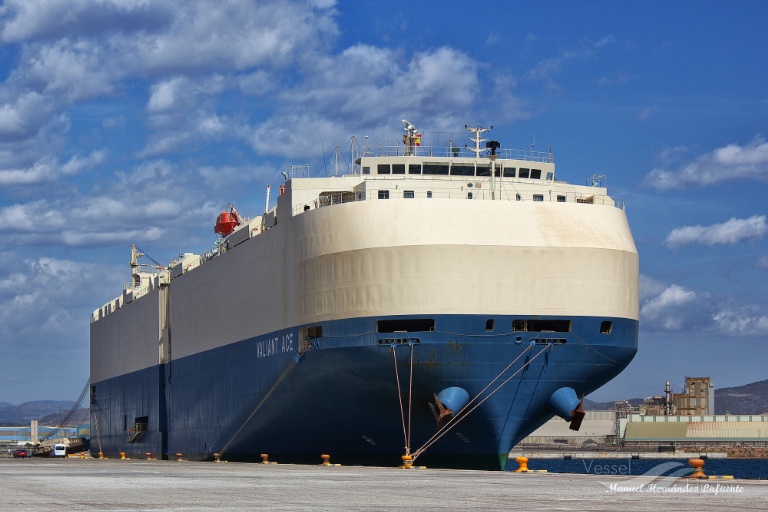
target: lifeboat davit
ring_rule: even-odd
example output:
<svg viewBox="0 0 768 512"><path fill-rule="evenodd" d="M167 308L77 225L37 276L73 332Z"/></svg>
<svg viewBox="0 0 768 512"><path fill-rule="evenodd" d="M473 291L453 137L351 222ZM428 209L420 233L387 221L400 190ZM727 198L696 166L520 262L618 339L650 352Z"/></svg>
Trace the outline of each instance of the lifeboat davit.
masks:
<svg viewBox="0 0 768 512"><path fill-rule="evenodd" d="M237 214L233 211L224 211L218 215L214 231L224 237L225 237L232 233L235 228L240 224L240 220Z"/></svg>

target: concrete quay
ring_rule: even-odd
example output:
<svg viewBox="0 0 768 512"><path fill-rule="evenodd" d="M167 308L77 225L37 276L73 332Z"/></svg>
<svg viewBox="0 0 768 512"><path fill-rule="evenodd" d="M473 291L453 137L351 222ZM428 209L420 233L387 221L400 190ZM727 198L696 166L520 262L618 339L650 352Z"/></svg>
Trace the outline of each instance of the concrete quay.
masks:
<svg viewBox="0 0 768 512"><path fill-rule="evenodd" d="M343 466L339 467L175 461L73 459L2 459L0 466L0 511L200 511L221 510L336 511L359 510L373 511L454 510L539 510L621 511L696 510L768 510L768 481L746 480L706 481L678 478L530 473L490 472L430 469L404 469Z"/></svg>
<svg viewBox="0 0 768 512"><path fill-rule="evenodd" d="M649 452L637 451L633 452L629 451L623 452L557 451L546 451L524 450L511 452L509 459L513 462L516 457L522 456L527 457L532 460L541 459L562 459L566 458L577 459L622 459L624 460L632 458L641 459L688 459L704 457L710 459L723 459L727 458L727 453L721 452L707 452L703 451L691 452L679 452L674 453L664 452Z"/></svg>

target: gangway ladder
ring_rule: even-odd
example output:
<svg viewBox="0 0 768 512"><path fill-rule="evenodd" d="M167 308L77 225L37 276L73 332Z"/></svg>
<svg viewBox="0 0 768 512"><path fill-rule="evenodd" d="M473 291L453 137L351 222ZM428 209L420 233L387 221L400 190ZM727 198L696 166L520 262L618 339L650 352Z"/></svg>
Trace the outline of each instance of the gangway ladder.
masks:
<svg viewBox="0 0 768 512"><path fill-rule="evenodd" d="M128 443L134 443L140 439L148 430L148 423L142 422L136 422L133 430L129 429L128 434Z"/></svg>

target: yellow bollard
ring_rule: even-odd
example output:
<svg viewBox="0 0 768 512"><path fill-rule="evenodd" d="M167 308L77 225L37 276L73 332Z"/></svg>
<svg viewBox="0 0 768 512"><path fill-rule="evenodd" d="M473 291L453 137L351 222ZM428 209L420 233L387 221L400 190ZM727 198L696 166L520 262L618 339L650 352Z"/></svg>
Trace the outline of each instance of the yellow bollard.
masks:
<svg viewBox="0 0 768 512"><path fill-rule="evenodd" d="M182 453L176 453L177 459L177 461L181 461L183 460L182 457Z"/></svg>
<svg viewBox="0 0 768 512"><path fill-rule="evenodd" d="M120 458L121 460L125 460L126 459L126 455L125 452L120 452Z"/></svg>
<svg viewBox="0 0 768 512"><path fill-rule="evenodd" d="M401 469L411 469L414 467L413 464L413 457L410 455L403 455L402 457L401 455L402 462L403 462L401 466L398 467Z"/></svg>
<svg viewBox="0 0 768 512"><path fill-rule="evenodd" d="M516 462L518 462L519 466L519 468L514 472L528 472L529 470L527 464L529 459L526 457L521 456L516 458Z"/></svg>
<svg viewBox="0 0 768 512"><path fill-rule="evenodd" d="M264 453L260 454L260 455L262 459L262 464L269 464L268 458L268 454Z"/></svg>
<svg viewBox="0 0 768 512"><path fill-rule="evenodd" d="M694 468L693 474L689 475L688 478L706 478L706 475L704 474L703 467L705 463L704 459L697 458L688 460L689 465Z"/></svg>
<svg viewBox="0 0 768 512"><path fill-rule="evenodd" d="M219 453L214 453L214 460L216 463L221 462L221 454Z"/></svg>
<svg viewBox="0 0 768 512"><path fill-rule="evenodd" d="M83 459L85 458L85 456L84 452L81 452L80 454L80 458Z"/></svg>
<svg viewBox="0 0 768 512"><path fill-rule="evenodd" d="M98 452L98 458L100 459L104 459L104 455L102 451Z"/></svg>
<svg viewBox="0 0 768 512"><path fill-rule="evenodd" d="M151 460L151 452L147 452L145 453L146 457L146 460Z"/></svg>
<svg viewBox="0 0 768 512"><path fill-rule="evenodd" d="M329 460L330 460L330 455L326 454L322 454L320 458L324 461L320 464L323 466L330 466L332 465Z"/></svg>

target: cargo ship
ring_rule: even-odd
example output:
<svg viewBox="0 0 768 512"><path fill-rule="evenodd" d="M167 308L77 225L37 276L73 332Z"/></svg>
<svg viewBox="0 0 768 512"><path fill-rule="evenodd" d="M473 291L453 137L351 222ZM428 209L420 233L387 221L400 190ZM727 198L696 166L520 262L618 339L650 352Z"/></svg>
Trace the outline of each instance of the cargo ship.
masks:
<svg viewBox="0 0 768 512"><path fill-rule="evenodd" d="M120 295L93 312L90 325L92 453L167 458L273 461L352 464L505 469L511 447L556 414L578 429L583 397L612 379L631 361L637 351L639 260L621 200L608 196L604 175L592 174L583 186L556 180L553 152L502 149L500 142L484 138L489 128L465 126L470 144L421 144L429 138L404 119L404 133L392 144L355 144L347 171L330 177L312 177L305 165L285 170L274 207L268 193L264 214L247 219L231 205L215 221L216 245L200 254L183 253L167 267L151 262L134 246L131 260L132 278Z"/></svg>

